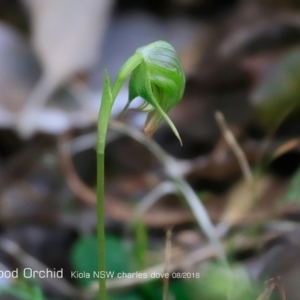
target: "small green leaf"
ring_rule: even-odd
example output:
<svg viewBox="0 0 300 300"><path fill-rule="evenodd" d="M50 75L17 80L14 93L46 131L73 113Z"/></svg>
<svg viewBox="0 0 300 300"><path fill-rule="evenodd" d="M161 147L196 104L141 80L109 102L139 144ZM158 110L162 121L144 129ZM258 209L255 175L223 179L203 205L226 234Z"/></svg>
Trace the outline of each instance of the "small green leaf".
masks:
<svg viewBox="0 0 300 300"><path fill-rule="evenodd" d="M38 284L30 285L22 279L17 279L17 280L13 286L1 286L0 289L0 299L2 299L1 295L2 296L9 295L14 297L14 299L23 300L46 300L46 299L43 294L42 288Z"/></svg>
<svg viewBox="0 0 300 300"><path fill-rule="evenodd" d="M178 131L166 113L170 111L181 99L185 88L185 78L182 65L174 48L168 43L164 41L159 41L137 49L135 55L143 57L141 61L137 67L132 72L129 84L129 102L139 96L142 97L147 105L142 105L141 110L147 107L147 109L152 108L152 110L149 114L144 128L146 135L150 137L157 129L163 118L167 122L181 143L181 140Z"/></svg>
<svg viewBox="0 0 300 300"><path fill-rule="evenodd" d="M87 286L93 281L98 280L93 276L94 272L98 272L98 255L97 240L96 236L89 236L80 238L76 241L72 249L71 256L71 261L73 270L78 272L84 276L77 276L78 283L83 286ZM124 248L121 240L111 235L107 235L105 248L106 254L106 271L110 272L115 272L115 274L124 272L127 273L131 270L130 269L127 251Z"/></svg>
<svg viewBox="0 0 300 300"><path fill-rule="evenodd" d="M194 286L196 289L193 294L198 296L193 299L214 299L247 300L251 300L256 299L257 291L256 285L252 283L246 271L243 267L238 265L233 266L232 265L230 269L219 264L213 264L205 266L207 267L203 272L203 276L199 280L198 284Z"/></svg>

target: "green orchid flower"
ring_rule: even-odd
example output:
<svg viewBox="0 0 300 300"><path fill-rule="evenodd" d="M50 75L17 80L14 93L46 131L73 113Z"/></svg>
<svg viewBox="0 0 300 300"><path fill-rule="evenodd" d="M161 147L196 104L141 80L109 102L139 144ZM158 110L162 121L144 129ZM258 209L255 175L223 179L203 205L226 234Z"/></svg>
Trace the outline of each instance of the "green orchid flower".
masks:
<svg viewBox="0 0 300 300"><path fill-rule="evenodd" d="M125 110L133 100L139 96L143 98L145 103L138 109L142 111L150 111L144 129L146 136L151 137L158 127L161 121L165 120L169 125L181 143L181 139L175 126L170 119L167 114L180 100L183 94L185 86L185 78L183 68L175 50L170 44L164 41L159 41L137 49L134 55L127 60L120 70L115 82L112 87L106 71L98 124L97 157L97 223L99 260L98 258L98 269L102 272L106 270L105 261L105 253L103 245L105 244L104 209L104 184L105 180L104 175L105 147L106 136L110 117L113 104L122 86L127 78L130 77L129 84L129 97ZM99 289L98 300L107 300L105 278L99 278Z"/></svg>
<svg viewBox="0 0 300 300"><path fill-rule="evenodd" d="M138 96L142 97L146 102L140 107L140 111L150 111L144 129L147 136L152 136L159 126L160 122L164 119L169 125L181 143L181 139L177 130L173 123L167 115L168 112L181 100L185 86L185 78L183 68L175 50L170 44L164 41L159 41L137 49L135 55L142 60L139 63L132 72L129 84L129 103Z"/></svg>

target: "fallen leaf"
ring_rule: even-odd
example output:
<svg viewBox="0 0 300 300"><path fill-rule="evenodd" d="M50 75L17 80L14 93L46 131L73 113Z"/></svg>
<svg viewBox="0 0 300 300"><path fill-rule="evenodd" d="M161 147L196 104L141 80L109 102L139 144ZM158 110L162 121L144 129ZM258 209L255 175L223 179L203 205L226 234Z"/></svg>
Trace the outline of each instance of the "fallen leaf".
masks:
<svg viewBox="0 0 300 300"><path fill-rule="evenodd" d="M239 182L235 185L233 187L229 192L227 197L228 201L226 208L222 217L221 218L221 222L229 226L232 226L238 224L244 218L246 214L251 208L255 202L256 199L265 192L269 185L271 184L272 178L268 176L264 176L264 177L254 180L253 184L250 184L244 181L245 180Z"/></svg>
<svg viewBox="0 0 300 300"><path fill-rule="evenodd" d="M32 92L21 114L17 128L21 136L25 138L30 136L34 133L36 126L36 120L40 110L44 107L51 94L61 85L67 82L73 76L77 73L88 70L95 62L100 53L100 44L103 38L113 1L105 0L101 1L95 0L53 0L49 1L45 0L24 0L30 12L32 24L32 43L43 69L43 74L40 80Z"/></svg>

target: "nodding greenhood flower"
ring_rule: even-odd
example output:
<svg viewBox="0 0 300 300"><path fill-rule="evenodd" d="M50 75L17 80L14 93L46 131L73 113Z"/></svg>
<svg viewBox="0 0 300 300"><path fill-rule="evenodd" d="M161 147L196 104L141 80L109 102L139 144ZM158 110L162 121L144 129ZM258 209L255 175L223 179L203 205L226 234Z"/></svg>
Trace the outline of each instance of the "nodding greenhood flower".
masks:
<svg viewBox="0 0 300 300"><path fill-rule="evenodd" d="M144 129L145 133L149 138L158 129L160 122L164 119L169 125L180 142L182 144L179 134L175 126L166 114L181 100L185 86L185 78L183 68L175 50L170 44L164 41L158 41L137 49L135 55L137 64L131 73L129 84L129 103L138 96L142 97L145 101L143 105L137 109L141 111L147 111L149 112Z"/></svg>
<svg viewBox="0 0 300 300"><path fill-rule="evenodd" d="M140 95L146 102L139 109L145 111L150 110L145 126L145 132L147 136L151 136L157 129L161 120L165 119L179 140L182 145L181 140L176 128L166 113L177 104L183 95L185 84L185 79L182 66L174 48L166 42L159 41L137 49L134 55L127 60L118 73L115 83L111 86L109 77L106 71L105 76L102 97L98 120L97 159L97 224L99 252L98 259L99 264L97 268L101 271L105 271L105 252L102 247L105 241L104 210L104 174L105 146L106 136L112 108L116 98L120 90L126 79L130 76L129 87L129 98L125 110L132 100ZM99 299L106 299L105 279L99 278Z"/></svg>

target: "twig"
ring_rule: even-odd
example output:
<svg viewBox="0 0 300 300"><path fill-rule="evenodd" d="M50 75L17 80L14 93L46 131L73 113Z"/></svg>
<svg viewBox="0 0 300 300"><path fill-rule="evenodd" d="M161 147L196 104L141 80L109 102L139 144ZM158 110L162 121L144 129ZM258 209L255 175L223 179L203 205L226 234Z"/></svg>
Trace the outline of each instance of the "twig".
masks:
<svg viewBox="0 0 300 300"><path fill-rule="evenodd" d="M169 194L176 194L178 191L175 186L173 182L167 181L161 183L149 192L136 206L133 217L134 221L139 218L149 210L162 196Z"/></svg>
<svg viewBox="0 0 300 300"><path fill-rule="evenodd" d="M267 300L271 295L275 288L277 288L280 294L281 298L281 300L286 300L286 296L282 285L279 277L275 278L271 278L268 282L268 286L266 290L261 294L257 300Z"/></svg>
<svg viewBox="0 0 300 300"><path fill-rule="evenodd" d="M218 124L224 138L228 144L231 148L233 152L236 157L241 169L247 185L252 192L254 189L254 179L248 162L244 152L239 145L232 132L229 128L222 113L218 111L215 114L215 118ZM228 224L228 220L226 221L222 220L217 226L217 229L220 236L224 236L229 230L232 224ZM253 197L249 197L249 201L242 203L248 210L254 199L254 194ZM223 215L227 216L227 209ZM231 209L230 205L228 209Z"/></svg>
<svg viewBox="0 0 300 300"><path fill-rule="evenodd" d="M162 274L165 270L165 262L161 263L138 272L146 275L145 276L137 277L133 278L133 277L129 278L113 279L107 280L107 290L122 290L131 288L141 284L149 282L156 279L150 276L154 272ZM203 247L200 249L181 256L176 259L176 261L170 262L168 270L170 274L171 273L187 266L191 266L199 262L212 258L216 256L215 252L212 246L208 245ZM91 292L97 292L97 284L92 282L91 288Z"/></svg>
<svg viewBox="0 0 300 300"><path fill-rule="evenodd" d="M164 167L167 175L173 180L181 194L183 195L190 207L192 212L194 215L197 222L204 232L207 237L210 241L215 249L218 257L225 262L225 253L216 231L202 202L184 178L184 174L189 170L190 165L184 161L178 161L165 152L158 144L146 138L143 133L131 126L120 122L110 120L110 127L115 130L129 136L144 145L161 163ZM59 150L62 155L63 160L62 162L63 170L65 173L67 181L73 192L90 205L95 203L95 195L79 178L75 171L71 161L70 154L71 150L69 145L62 142L59 145ZM89 136L88 140L91 142L93 137Z"/></svg>
<svg viewBox="0 0 300 300"><path fill-rule="evenodd" d="M184 253L177 257L173 257L173 261L170 262L168 271L171 273L181 269L188 269L203 261L216 257L216 254L213 247L211 245L207 245L199 249ZM116 291L117 290L122 290L129 289L141 284L149 282L156 279L151 277L151 273L155 272L158 273L163 273L165 269L165 262L161 263L143 270L141 270L138 272L146 275L142 277L136 277L115 279L111 279L107 281L107 289ZM242 251L251 249L262 243L262 241L269 242L281 236L280 234L271 237L267 236L260 239L255 238L247 241L247 243L234 240L226 242L224 247L232 249L233 244L237 249ZM90 287L91 294L97 292L97 283L93 283Z"/></svg>
<svg viewBox="0 0 300 300"><path fill-rule="evenodd" d="M194 215L197 222L209 240L216 252L218 258L227 265L225 253L220 240L207 212L201 200L186 181L183 176L185 167L184 163L178 161L165 152L159 145L152 140L147 139L142 132L127 124L116 121L110 121L111 128L112 128L129 136L136 140L142 144L153 153L153 154L161 163L164 167L166 174L176 183L177 187L184 197L190 207L191 210Z"/></svg>
<svg viewBox="0 0 300 300"><path fill-rule="evenodd" d="M245 155L235 138L233 134L226 123L225 119L222 113L218 111L215 114L215 116L216 120L225 139L231 148L235 155L239 163L244 176L247 183L252 184L254 180L253 177L251 170Z"/></svg>
<svg viewBox="0 0 300 300"><path fill-rule="evenodd" d="M94 147L96 143L97 139L97 134L93 132L83 135L79 137L73 138L70 131L59 138L57 147L59 160L60 165L65 177L68 186L73 193L88 206L96 206L96 194L93 189L92 189L81 180L76 171L74 165L72 161L72 156L76 154ZM106 140L107 144L114 141L119 136L116 134L110 134Z"/></svg>
<svg viewBox="0 0 300 300"><path fill-rule="evenodd" d="M273 280L270 280L268 283L268 285L265 291L261 294L257 300L265 300L269 299L270 296L275 288L276 285L275 284Z"/></svg>
<svg viewBox="0 0 300 300"><path fill-rule="evenodd" d="M285 142L277 148L271 156L270 160L274 160L279 157L290 151L291 151L299 147L300 143L300 138L293 138L286 142Z"/></svg>
<svg viewBox="0 0 300 300"><path fill-rule="evenodd" d="M276 285L279 291L281 298L281 300L286 300L286 297L284 289L280 280L280 279L279 275L275 280Z"/></svg>
<svg viewBox="0 0 300 300"><path fill-rule="evenodd" d="M69 187L74 193L76 195L82 200L89 206L94 206L96 203L96 195L79 177L76 171L72 162L71 149L68 136L65 135L59 139L58 144L58 151L59 161Z"/></svg>

